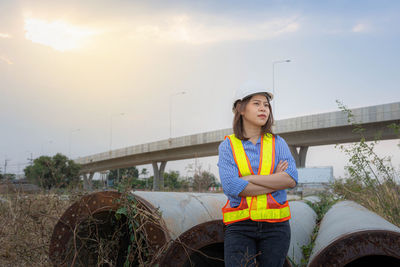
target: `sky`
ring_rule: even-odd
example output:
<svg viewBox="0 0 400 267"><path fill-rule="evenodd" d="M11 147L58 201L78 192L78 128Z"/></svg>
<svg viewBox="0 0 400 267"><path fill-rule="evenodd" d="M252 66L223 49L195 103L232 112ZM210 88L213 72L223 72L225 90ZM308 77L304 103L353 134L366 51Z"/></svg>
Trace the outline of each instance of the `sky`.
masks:
<svg viewBox="0 0 400 267"><path fill-rule="evenodd" d="M231 127L233 115L231 109L234 91L247 81L256 81L272 91L272 62L290 59L289 63L275 64L274 91L275 119L281 119L334 111L338 111L337 98L350 108L400 102L400 28L400 1L169 1L22 1L0 0L0 167L2 172L7 161L7 172L22 174L28 163L28 158L61 153L74 158L134 145ZM347 157L333 145L312 147L308 150L306 166L334 166L334 177L344 177ZM383 156L393 156L394 165L400 165L398 140L382 141L377 149ZM166 171L177 170L183 175L189 175L187 167L193 160L167 162ZM217 157L196 159L196 163L218 175ZM150 164L138 168L146 168L153 172Z"/></svg>

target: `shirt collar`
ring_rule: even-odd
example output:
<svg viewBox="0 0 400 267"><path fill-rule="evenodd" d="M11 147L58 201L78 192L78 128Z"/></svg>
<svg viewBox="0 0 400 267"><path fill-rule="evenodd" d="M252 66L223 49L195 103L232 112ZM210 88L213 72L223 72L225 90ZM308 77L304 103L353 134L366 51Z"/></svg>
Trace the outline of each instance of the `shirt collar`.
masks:
<svg viewBox="0 0 400 267"><path fill-rule="evenodd" d="M256 145L261 143L261 136L259 136L259 138L257 140ZM253 144L250 140L249 140L244 141L252 144Z"/></svg>

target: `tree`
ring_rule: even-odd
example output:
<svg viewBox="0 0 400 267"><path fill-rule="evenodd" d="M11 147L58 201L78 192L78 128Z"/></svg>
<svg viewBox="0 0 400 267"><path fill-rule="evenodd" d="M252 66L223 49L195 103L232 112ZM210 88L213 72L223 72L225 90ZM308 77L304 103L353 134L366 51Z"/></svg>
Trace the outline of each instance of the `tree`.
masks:
<svg viewBox="0 0 400 267"><path fill-rule="evenodd" d="M3 175L3 177L5 180L12 181L16 179L16 174L12 173L7 173Z"/></svg>
<svg viewBox="0 0 400 267"><path fill-rule="evenodd" d="M121 189L126 188L124 189L129 188L144 189L145 187L145 181L141 180L139 180L139 173L138 169L134 166L133 167L123 168L111 170L108 176L108 180L113 180L114 182L114 186Z"/></svg>
<svg viewBox="0 0 400 267"><path fill-rule="evenodd" d="M1 166L0 168L0 180L11 180L15 179L15 174L5 173L4 175Z"/></svg>
<svg viewBox="0 0 400 267"><path fill-rule="evenodd" d="M150 177L147 178L149 179L146 179L146 189L151 189L153 188L154 176L150 176Z"/></svg>
<svg viewBox="0 0 400 267"><path fill-rule="evenodd" d="M145 187L147 190L148 186L148 183L149 177L146 176L149 174L149 170L148 172L147 168L144 168L142 169L140 174L143 176L146 181Z"/></svg>
<svg viewBox="0 0 400 267"><path fill-rule="evenodd" d="M142 169L140 174L146 178L147 174L148 176L149 170L148 172L147 168L144 168Z"/></svg>
<svg viewBox="0 0 400 267"><path fill-rule="evenodd" d="M220 184L218 183L216 178L214 174L210 172L210 166L208 171L206 171L202 169L202 165L195 162L195 164L189 164L186 168L188 171L193 173L193 177L189 178L191 185L192 183L193 190L199 191L200 192L207 191L209 187L214 186L219 186Z"/></svg>
<svg viewBox="0 0 400 267"><path fill-rule="evenodd" d="M124 178L128 178L133 177L137 178L139 177L139 173L138 169L134 166L133 167L123 168L118 169L110 170L108 177L109 180L113 180L117 182Z"/></svg>
<svg viewBox="0 0 400 267"><path fill-rule="evenodd" d="M10 173L6 173L3 175L4 174L0 174L0 180L2 180L11 181L16 179L16 174Z"/></svg>
<svg viewBox="0 0 400 267"><path fill-rule="evenodd" d="M216 179L215 175L208 171L202 171L200 172L195 174L193 178L193 188L194 190L198 190L200 192L207 191L209 187L214 186L216 186Z"/></svg>
<svg viewBox="0 0 400 267"><path fill-rule="evenodd" d="M171 190L176 190L187 189L188 187L188 182L181 177L180 176L179 171L172 171L168 172L164 172L164 174L165 188Z"/></svg>
<svg viewBox="0 0 400 267"><path fill-rule="evenodd" d="M64 155L59 153L52 157L46 156L42 156L34 160L32 165L28 166L24 170L25 175L29 181L41 187L46 189L50 189L56 187L63 188L69 185L73 185L78 183L80 179L79 177L80 165L69 159Z"/></svg>

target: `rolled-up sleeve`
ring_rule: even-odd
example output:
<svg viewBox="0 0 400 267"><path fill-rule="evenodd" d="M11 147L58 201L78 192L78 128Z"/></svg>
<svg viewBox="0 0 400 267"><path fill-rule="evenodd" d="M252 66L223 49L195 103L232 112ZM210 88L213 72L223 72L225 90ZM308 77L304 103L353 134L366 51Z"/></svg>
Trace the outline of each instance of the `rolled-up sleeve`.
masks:
<svg viewBox="0 0 400 267"><path fill-rule="evenodd" d="M219 156L218 165L220 178L224 193L228 196L239 197L239 195L245 188L249 182L242 179L239 176L238 168L234 160L231 147L229 143L229 139L225 139L219 146Z"/></svg>
<svg viewBox="0 0 400 267"><path fill-rule="evenodd" d="M285 140L281 137L277 135L276 138L276 143L275 147L276 153L276 166L281 160L283 161L287 161L288 163L288 168L284 171L295 180L297 186L298 180L298 174L295 161Z"/></svg>

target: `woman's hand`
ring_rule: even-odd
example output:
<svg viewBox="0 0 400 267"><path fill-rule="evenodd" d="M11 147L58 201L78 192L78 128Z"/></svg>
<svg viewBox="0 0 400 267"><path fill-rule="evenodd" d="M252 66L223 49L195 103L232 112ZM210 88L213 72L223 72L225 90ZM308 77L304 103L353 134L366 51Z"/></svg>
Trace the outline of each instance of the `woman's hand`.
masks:
<svg viewBox="0 0 400 267"><path fill-rule="evenodd" d="M246 181L250 181L251 177L252 178L250 174L249 176L245 176L241 177L240 178Z"/></svg>
<svg viewBox="0 0 400 267"><path fill-rule="evenodd" d="M279 173L285 171L288 167L288 163L287 161L283 161L281 160L278 164L274 173Z"/></svg>
<svg viewBox="0 0 400 267"><path fill-rule="evenodd" d="M283 161L281 160L278 164L274 173L278 173L283 172L288 168L288 163L287 161ZM249 176L244 176L240 178L242 179L250 182L254 179L254 175L247 175Z"/></svg>

